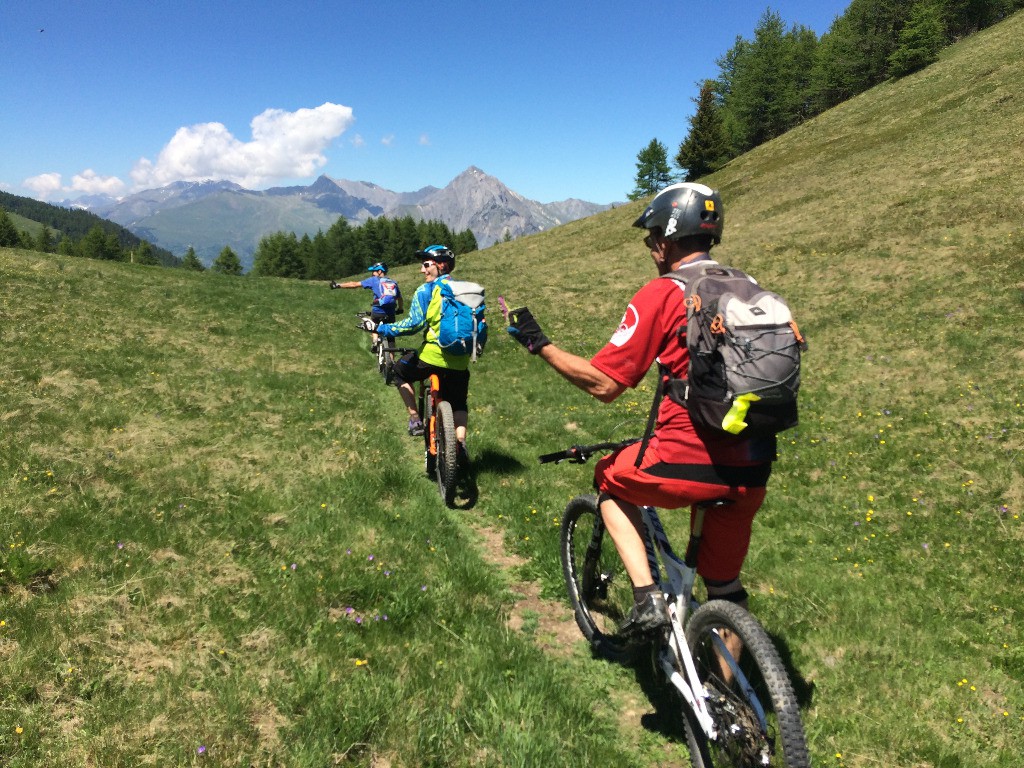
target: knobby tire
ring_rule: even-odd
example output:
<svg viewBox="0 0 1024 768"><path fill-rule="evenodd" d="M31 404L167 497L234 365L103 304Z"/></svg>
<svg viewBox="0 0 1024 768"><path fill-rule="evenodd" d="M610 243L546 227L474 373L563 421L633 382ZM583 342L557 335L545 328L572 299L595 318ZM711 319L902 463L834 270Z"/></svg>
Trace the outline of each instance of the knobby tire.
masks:
<svg viewBox="0 0 1024 768"><path fill-rule="evenodd" d="M457 442L453 412L451 405L446 401L440 401L437 406L435 431L436 437L436 464L438 488L447 506L453 506L457 489Z"/></svg>
<svg viewBox="0 0 1024 768"><path fill-rule="evenodd" d="M378 363L379 371L383 378L385 385L389 386L394 383L394 354L385 347L382 342L381 346L378 352Z"/></svg>
<svg viewBox="0 0 1024 768"><path fill-rule="evenodd" d="M716 722L718 737L713 741L709 741L690 715L684 720L694 768L710 768L766 766L770 768L809 768L810 761L797 701L786 670L769 636L757 620L743 608L730 602L716 600L704 604L692 616L686 625L686 637L701 681L710 695L707 702ZM751 684L756 699L763 708L768 730L762 730L751 699L734 678L728 683L715 648L723 647L714 640L724 631L733 632L742 642L743 648L738 665Z"/></svg>
<svg viewBox="0 0 1024 768"><path fill-rule="evenodd" d="M634 603L631 582L610 535L606 531L598 510L597 497L593 495L582 495L571 500L563 514L561 526L561 561L569 599L578 626L596 654L611 661L630 662L635 660L639 645L623 638L617 631Z"/></svg>

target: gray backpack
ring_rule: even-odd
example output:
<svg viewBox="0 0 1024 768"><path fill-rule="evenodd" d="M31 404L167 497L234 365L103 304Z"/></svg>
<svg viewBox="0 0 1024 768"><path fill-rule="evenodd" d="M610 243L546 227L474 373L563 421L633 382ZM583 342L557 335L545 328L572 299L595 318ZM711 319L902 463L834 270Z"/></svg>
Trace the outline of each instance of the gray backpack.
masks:
<svg viewBox="0 0 1024 768"><path fill-rule="evenodd" d="M690 359L687 378L679 379L663 375L669 398L688 409L692 421L697 425L744 437L770 436L796 425L801 356L807 345L796 324L785 300L777 294L762 288L742 270L722 266L712 262L696 262L662 276L683 285L686 295L687 316L685 324L676 331L680 341L688 347Z"/></svg>

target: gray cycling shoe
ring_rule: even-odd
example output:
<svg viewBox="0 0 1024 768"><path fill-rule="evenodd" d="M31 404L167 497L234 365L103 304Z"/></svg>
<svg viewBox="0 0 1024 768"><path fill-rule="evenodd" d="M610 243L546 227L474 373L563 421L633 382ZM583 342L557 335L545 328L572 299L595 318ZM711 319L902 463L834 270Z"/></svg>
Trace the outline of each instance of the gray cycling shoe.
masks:
<svg viewBox="0 0 1024 768"><path fill-rule="evenodd" d="M641 601L634 604L625 620L619 627L619 634L628 637L640 638L655 635L670 624L667 605L663 596L658 593L650 593Z"/></svg>

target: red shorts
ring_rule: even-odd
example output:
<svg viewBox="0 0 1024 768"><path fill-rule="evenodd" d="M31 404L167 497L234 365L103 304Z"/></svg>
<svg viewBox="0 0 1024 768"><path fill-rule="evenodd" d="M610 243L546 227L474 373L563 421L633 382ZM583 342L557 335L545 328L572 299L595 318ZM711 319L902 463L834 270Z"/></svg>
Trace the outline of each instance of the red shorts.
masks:
<svg viewBox="0 0 1024 768"><path fill-rule="evenodd" d="M636 443L600 460L595 469L595 485L599 492L638 506L648 505L666 509L676 509L715 499L729 499L735 503L708 511L705 517L697 572L704 578L719 581L729 581L739 576L749 546L753 518L764 500L770 464L750 467L714 467L695 465L674 465L662 463L657 455L656 441L652 441L645 452L641 468L634 466L641 443Z"/></svg>

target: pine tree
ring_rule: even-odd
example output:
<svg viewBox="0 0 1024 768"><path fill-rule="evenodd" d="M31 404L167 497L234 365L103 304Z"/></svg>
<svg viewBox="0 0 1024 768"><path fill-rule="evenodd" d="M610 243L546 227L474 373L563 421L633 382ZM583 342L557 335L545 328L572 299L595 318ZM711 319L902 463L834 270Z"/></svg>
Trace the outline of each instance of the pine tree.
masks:
<svg viewBox="0 0 1024 768"><path fill-rule="evenodd" d="M937 60L939 52L945 44L946 33L942 10L934 0L924 0L914 4L910 12L910 16L900 32L897 47L887 59L890 77L899 78L921 69Z"/></svg>
<svg viewBox="0 0 1024 768"><path fill-rule="evenodd" d="M78 243L77 250L81 257L100 260L105 260L109 258L107 250L107 239L103 229L99 224L95 224L88 232Z"/></svg>
<svg viewBox="0 0 1024 768"><path fill-rule="evenodd" d="M211 271L228 275L242 275L243 270L242 265L237 255L229 246L225 246L211 266Z"/></svg>
<svg viewBox="0 0 1024 768"><path fill-rule="evenodd" d="M55 249L55 244L53 232L45 223L38 234L34 244L35 250L45 253L53 253Z"/></svg>
<svg viewBox="0 0 1024 768"><path fill-rule="evenodd" d="M798 41L798 29L787 34L781 15L769 9L762 16L756 28L754 41L741 47L734 57L729 96L724 106L732 118L733 140L737 151L746 151L782 134L801 121L801 96L796 73Z"/></svg>
<svg viewBox="0 0 1024 768"><path fill-rule="evenodd" d="M288 233L280 231L266 236L261 239L253 258L252 274L259 276L268 276L301 278L305 276L305 264L300 253L300 245L294 232Z"/></svg>
<svg viewBox="0 0 1024 768"><path fill-rule="evenodd" d="M697 106L695 113L689 119L690 129L687 136L680 145L675 161L676 166L682 170L686 181L693 181L718 169L727 161L729 153L727 140L721 113L715 91L715 83L708 79L702 85L699 97L693 99Z"/></svg>
<svg viewBox="0 0 1024 768"><path fill-rule="evenodd" d="M200 260L199 260L193 247L189 246L182 262L181 267L187 270L202 272L206 269Z"/></svg>
<svg viewBox="0 0 1024 768"><path fill-rule="evenodd" d="M462 232L455 235L453 243L453 250L458 254L462 255L473 252L478 250L479 246L474 234L471 229L467 229Z"/></svg>
<svg viewBox="0 0 1024 768"><path fill-rule="evenodd" d="M638 155L636 165L637 171L634 190L628 194L629 200L636 200L653 195L672 182L672 175L668 164L666 147L655 137Z"/></svg>
<svg viewBox="0 0 1024 768"><path fill-rule="evenodd" d="M156 266L160 264L159 260L156 256L150 243L146 240L142 240L134 253L132 260L136 264L147 266Z"/></svg>
<svg viewBox="0 0 1024 768"><path fill-rule="evenodd" d="M125 261L126 255L122 248L117 234L110 232L105 239L104 254L103 258L114 261Z"/></svg>
<svg viewBox="0 0 1024 768"><path fill-rule="evenodd" d="M15 226L5 210L0 207L0 247L20 247L21 241L18 229Z"/></svg>

